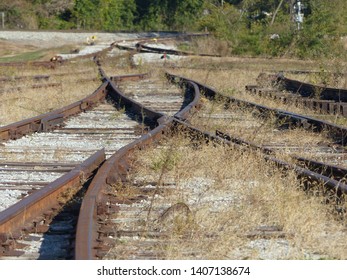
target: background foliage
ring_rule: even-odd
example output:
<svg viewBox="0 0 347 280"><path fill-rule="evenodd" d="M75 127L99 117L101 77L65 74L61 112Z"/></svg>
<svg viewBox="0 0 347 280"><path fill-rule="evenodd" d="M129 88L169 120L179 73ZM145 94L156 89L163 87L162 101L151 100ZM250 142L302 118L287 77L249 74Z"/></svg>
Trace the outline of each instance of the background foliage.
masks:
<svg viewBox="0 0 347 280"><path fill-rule="evenodd" d="M156 31L160 30L175 31L208 31L212 33L218 38L228 42L230 54L309 57L311 58L344 55L341 37L347 35L347 0L303 0L305 18L302 30L298 30L293 18L293 6L296 0L2 0L0 4L0 12L5 12L5 23L7 29L69 29L111 31Z"/></svg>

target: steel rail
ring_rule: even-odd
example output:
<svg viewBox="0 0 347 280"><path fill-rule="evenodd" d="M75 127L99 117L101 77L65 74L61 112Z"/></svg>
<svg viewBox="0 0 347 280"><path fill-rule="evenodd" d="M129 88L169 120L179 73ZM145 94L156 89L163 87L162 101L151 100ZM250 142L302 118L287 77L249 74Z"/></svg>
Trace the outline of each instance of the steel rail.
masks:
<svg viewBox="0 0 347 280"><path fill-rule="evenodd" d="M292 125L302 127L316 132L320 132L326 129L329 133L330 137L334 139L337 143L343 145L347 145L347 128L342 126L336 125L329 122L306 116L282 110L272 108L252 102L227 96L222 95L212 88L190 79L185 78L188 82L188 80L197 84L200 90L206 98L211 99L215 99L223 101L227 104L235 104L242 107L256 109L262 114L267 115L273 115L281 121L283 127L288 127Z"/></svg>
<svg viewBox="0 0 347 280"><path fill-rule="evenodd" d="M119 40L112 43L111 46L116 47L120 49L129 50L136 50L136 47L132 48L133 47L124 47L120 45L119 44L119 43L128 42L148 42L153 40L158 41L163 41L173 39L177 39L188 37L188 38L191 37L208 36L210 34L206 33L192 33L180 34L177 32L170 32L174 34L176 33L178 35L176 36L160 36L154 37L142 38L128 39L119 41Z"/></svg>
<svg viewBox="0 0 347 280"><path fill-rule="evenodd" d="M319 173L327 177L334 177L335 180L346 180L347 173L347 169L337 166L327 164L313 160L293 155L290 157L297 161L297 163L302 165L309 169L315 171L313 172ZM238 145L246 146L253 149L258 150L265 154L274 156L277 153L272 149L263 147L254 143L250 141L247 141L241 138L231 136L221 131L216 130L215 134L220 137Z"/></svg>
<svg viewBox="0 0 347 280"><path fill-rule="evenodd" d="M289 104L288 103L297 105L299 104L310 109L319 111L320 113L324 113L337 115L337 114L341 115L345 117L347 116L347 102L337 102L333 100L323 100L303 97L299 95L291 93L284 93L280 92L275 89L265 89L258 86L250 85L246 85L245 90L253 94L258 94L259 96L263 96L271 98L275 100L278 100L285 104Z"/></svg>
<svg viewBox="0 0 347 280"><path fill-rule="evenodd" d="M0 239L3 243L16 233L20 233L24 229L31 228L35 228L38 222L44 220L45 213L55 209L55 210L60 209L59 199L64 193L69 192L70 194L75 193L80 189L86 181L105 160L105 153L103 148L94 154L82 163L66 174L51 183L45 187L24 198L15 204L6 209L0 213ZM0 247L0 255L1 253L1 245Z"/></svg>
<svg viewBox="0 0 347 280"><path fill-rule="evenodd" d="M73 115L83 112L97 105L97 103L104 99L106 95L106 88L109 83L104 83L98 87L92 94L81 100L59 109L37 116L4 126L0 128L0 140L4 140L17 139L23 136L31 133L44 131L48 131L57 126L63 123L66 118Z"/></svg>
<svg viewBox="0 0 347 280"><path fill-rule="evenodd" d="M191 98L189 104L184 108L175 114L174 117L183 120L187 120L188 118L194 111L199 109L200 107L199 103L200 99L200 91L196 83L193 82L171 74L167 72L166 71L165 75L168 80L172 83L178 84L181 88L185 88L186 90L185 89L186 94L190 94Z"/></svg>
<svg viewBox="0 0 347 280"><path fill-rule="evenodd" d="M51 83L39 84L35 84L23 87L18 87L3 89L0 90L0 93L4 93L19 92L23 92L24 90L31 89L40 89L51 88L62 87L62 83L58 82L56 83Z"/></svg>
<svg viewBox="0 0 347 280"><path fill-rule="evenodd" d="M29 76L23 76L5 77L0 77L0 82L8 82L22 80L27 80L31 79L37 81L45 80L49 80L50 76L48 75L33 75Z"/></svg>
<svg viewBox="0 0 347 280"><path fill-rule="evenodd" d="M315 85L308 83L287 78L282 74L277 74L275 82L281 86L285 89L292 92L297 93L304 97L315 97L319 96L319 99L324 100L333 100L337 102L347 102L347 89L335 88L324 86Z"/></svg>
<svg viewBox="0 0 347 280"><path fill-rule="evenodd" d="M124 182L126 173L130 170L126 160L135 149L142 149L169 132L188 131L192 138L207 142L212 141L219 144L236 145L231 141L224 138L207 132L203 132L196 128L189 125L186 121L186 114L181 114L178 112L173 118L166 119L164 115L156 121L161 124L145 135L136 141L121 149L108 160L102 167L93 179L83 202L78 223L76 239L75 256L76 259L97 259L99 249L108 249L98 244L97 239L100 239L98 229L99 227L97 219L98 215L105 216L108 214L107 202L101 193L107 185L113 185ZM293 169L299 177L304 177L310 180L322 183L328 188L334 189L346 193L347 191L347 186L340 182L302 167L282 161L271 156L265 155L266 159L285 169ZM192 102L188 105L190 109L197 108L200 93L199 89L200 87L190 80L167 73L168 80L184 85L191 84L194 90L195 94ZM136 108L141 112L145 110L136 106L128 106L129 109ZM121 96L121 93L115 88L112 90ZM237 146L244 147L243 143L236 143ZM130 99L126 102L133 102ZM112 83L110 86L115 87Z"/></svg>
<svg viewBox="0 0 347 280"><path fill-rule="evenodd" d="M101 248L97 241L99 237L98 228L99 228L97 218L100 215L107 215L107 202L101 194L107 185L113 185L125 180L125 174L128 170L127 158L136 150L145 148L172 131L172 125L175 117L168 118L163 114L153 111L125 96L121 93L113 82L106 75L101 68L100 71L105 79L109 81L108 93L118 104L118 106L125 106L126 111L141 115L143 119L148 119L150 124L157 123L157 126L137 140L120 149L104 163L93 179L83 200L78 221L76 235L75 259L82 260L97 259L97 251ZM188 82L186 83L192 92L193 96L187 106L174 115L182 118L188 116L191 110L197 108L199 100L200 94L198 87L192 83ZM141 74L137 75L133 75L121 76L121 78L113 77L112 80L142 78ZM143 114L147 114L144 118Z"/></svg>
<svg viewBox="0 0 347 280"><path fill-rule="evenodd" d="M104 80L108 82L107 89L107 97L109 98L116 104L117 108L123 108L128 112L132 112L132 117L138 121L147 125L151 128L154 128L157 124L158 120L164 116L163 114L154 111L133 100L126 96L122 93L111 79L106 74L100 67L99 71Z"/></svg>
<svg viewBox="0 0 347 280"><path fill-rule="evenodd" d="M167 127L167 123L160 125L134 142L122 148L118 151L105 162L93 179L84 197L81 207L77 225L75 247L75 259L80 260L87 260L96 259L98 247L97 239L99 238L98 231L98 216L106 215L108 214L107 203L104 198L103 191L107 185L113 185L122 182L124 179L126 169L127 171L126 160L134 150L144 148L163 136Z"/></svg>
<svg viewBox="0 0 347 280"><path fill-rule="evenodd" d="M67 174L61 177L47 186L37 191L3 211L0 216L0 239L6 247L10 243L8 241L11 235L22 230L29 231L35 228L40 222L45 220L45 213L60 209L60 205L57 199L65 192L74 193L83 186L82 181L90 177L91 173L100 166L105 159L105 152L103 151L91 157L90 162L85 162L81 167L77 167ZM119 93L109 78L104 77L105 82L91 95L84 99L52 112L22 121L0 128L0 136L2 140L16 139L24 135L34 132L47 131L58 125L62 124L66 117L79 113L93 106L100 100L105 98L108 91L108 97L117 98L119 106L123 106L135 113L144 122L154 121L164 123L163 114L157 113L142 106L138 103L132 104L126 97ZM151 142L154 138L154 134L161 134L160 126L157 133L154 131L148 134L143 137L146 141L141 141L141 145L147 141ZM3 248L2 252L7 249ZM71 190L76 188L76 191Z"/></svg>
<svg viewBox="0 0 347 280"><path fill-rule="evenodd" d="M0 62L0 67L24 67L22 66L38 67L54 68L64 62L62 61L30 61L26 62Z"/></svg>
<svg viewBox="0 0 347 280"><path fill-rule="evenodd" d="M211 135L212 134L204 134L200 133L200 137L206 138L204 140L220 138L227 140L234 144L260 150L268 157L279 165L284 167L286 166L298 171L298 174L304 175L312 178L317 181L323 181L326 186L333 188L344 193L347 193L347 185L337 180L346 180L347 171L346 169L331 165L315 161L301 157L292 157L299 163L304 164L308 167L304 168L279 160L273 157L268 156L276 153L271 149L262 147L256 144L237 137L233 137L219 131L216 131L216 137ZM167 73L167 75L172 82L182 83L183 81L196 83L200 91L206 96L211 99L220 99L229 102L232 98L224 96L213 89L189 79ZM270 108L253 103L251 103L251 107L255 107L259 106L260 110L270 110L275 110ZM232 102L239 102L239 100L232 100ZM293 114L295 118L300 115ZM247 101L242 101L242 106ZM276 114L280 115L283 111L281 111ZM316 170L314 171L307 169L308 168L312 169ZM194 128L196 132L199 129ZM336 180L329 177L331 177L338 179ZM290 114L289 112L285 112L286 114Z"/></svg>
<svg viewBox="0 0 347 280"><path fill-rule="evenodd" d="M155 53L164 54L164 53L167 54L181 56L196 56L215 57L221 57L221 55L211 54L198 53L182 51L172 49L168 49L156 47L152 47L144 44L147 44L145 43L137 43L136 46L135 46L138 51Z"/></svg>
<svg viewBox="0 0 347 280"><path fill-rule="evenodd" d="M311 181L323 183L325 187L336 190L340 194L342 193L347 194L347 184L341 182L337 180L323 174L318 173L309 169L278 159L271 155L265 154L264 157L267 161L270 161L274 163L279 167L284 168L288 170L290 169L295 171L298 175L303 177ZM174 119L174 124L178 127L180 131L185 130L193 137L191 138L197 138L206 142L212 142L221 144L225 144L229 146L235 145L242 148L248 147L249 148L255 148L244 140L236 141L226 134L219 132L219 134L215 135L209 132L204 132L195 127L192 126L187 123L177 119ZM308 162L310 160L304 159ZM316 162L317 164L324 165ZM329 166L326 167L329 168Z"/></svg>

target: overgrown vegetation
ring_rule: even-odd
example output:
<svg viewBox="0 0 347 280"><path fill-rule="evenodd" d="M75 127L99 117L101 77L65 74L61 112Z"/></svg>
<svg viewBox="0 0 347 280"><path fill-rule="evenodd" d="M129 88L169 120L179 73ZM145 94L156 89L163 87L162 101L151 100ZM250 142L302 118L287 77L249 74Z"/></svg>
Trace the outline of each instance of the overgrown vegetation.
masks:
<svg viewBox="0 0 347 280"><path fill-rule="evenodd" d="M0 4L0 11L5 12L5 28L44 29L73 29L115 31L126 30L130 31L151 30L190 31L210 31L218 38L228 43L229 54L240 55L293 56L303 58L312 58L338 56L342 57L345 53L341 37L347 35L347 18L346 14L347 4L346 0L334 0L332 5L330 0L303 0L304 7L304 20L301 31L297 27L294 18L296 0L228 0L224 1L216 0L95 0L18 0L14 1L4 0Z"/></svg>
<svg viewBox="0 0 347 280"><path fill-rule="evenodd" d="M346 247L343 241L346 236L344 229L344 221L336 217L336 213L332 210L334 206L325 204L323 196L305 195L302 183L292 171L284 172L274 167L259 154L240 150L235 147L228 147L209 145L203 145L198 148L185 138L178 136L166 141L161 150L154 148L136 153L136 170L131 173L135 181L163 182L157 186L165 194L152 197L151 207L158 211L152 211L148 227L155 227L158 231L167 233L167 236L147 250L162 253L164 259L346 259ZM111 259L130 259L132 250L122 250L121 241L127 246L136 245L136 241L120 238L107 257ZM178 159L170 168L163 168L159 173L152 164L161 160L164 152L168 158L174 157ZM181 211L177 211L167 223L162 217L168 212L159 210L162 204L174 207L181 206ZM275 228L279 236L263 236L259 229L268 227ZM169 191L164 187L164 182L174 182L174 188Z"/></svg>

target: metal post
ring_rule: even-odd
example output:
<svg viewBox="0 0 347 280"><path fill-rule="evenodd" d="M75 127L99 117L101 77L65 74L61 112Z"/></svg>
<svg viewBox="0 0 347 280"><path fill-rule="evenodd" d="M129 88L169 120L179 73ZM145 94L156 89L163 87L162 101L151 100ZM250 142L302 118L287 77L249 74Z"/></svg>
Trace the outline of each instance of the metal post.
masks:
<svg viewBox="0 0 347 280"><path fill-rule="evenodd" d="M298 0L296 4L294 5L294 9L296 13L294 16L295 21L297 24L297 26L298 30L302 29L302 24L304 19L304 15L302 11L305 7L301 2L302 1Z"/></svg>

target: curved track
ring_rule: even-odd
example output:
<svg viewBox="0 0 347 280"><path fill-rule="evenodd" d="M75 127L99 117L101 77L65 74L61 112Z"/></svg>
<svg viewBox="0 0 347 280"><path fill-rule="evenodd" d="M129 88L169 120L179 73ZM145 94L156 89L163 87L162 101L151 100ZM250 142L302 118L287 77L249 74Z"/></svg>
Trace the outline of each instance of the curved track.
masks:
<svg viewBox="0 0 347 280"><path fill-rule="evenodd" d="M188 219L190 210L186 204L167 204L167 199L174 191L176 187L174 183L165 180L154 183L149 178L133 177L129 180L126 175L131 171L131 155L135 149L141 149L156 139L171 135L175 131L186 132L190 138L200 141L209 141L231 145L239 145L242 149L246 144L250 148L261 148L240 139L232 138L226 134L218 133L217 135L206 133L183 122L189 116L182 112L175 115L150 133L153 137L152 141L148 136L126 147L116 154L114 159L96 177L99 183L95 183L94 190L90 192L91 198L85 201L84 208L93 209L97 212L88 214L90 219L98 213L103 216L98 223L95 219L89 223L88 230L79 222L77 245L76 250L76 258L81 259L108 258L143 259L162 259L166 257L163 242L170 234L170 227L165 230L157 222L179 214ZM315 162L307 160L306 162L310 169L269 156L265 155L267 160L274 162L278 167L286 169L293 169L298 175L311 183L316 182L324 184L327 190L337 191L338 201L347 190L347 186L337 180L333 179L336 175L342 177L346 170L331 167ZM169 79L192 89L194 94L188 107L198 109L199 91L204 86L176 76L168 75ZM100 190L96 191L100 184L104 184L103 190L109 194L107 199L101 199ZM187 251L185 257L199 257L199 251L191 252ZM265 154L273 152L269 149L265 149ZM95 232L87 236L83 232ZM102 244L97 245L96 239ZM152 203L155 197L155 205ZM208 90L204 89L205 95ZM188 112L185 113L192 113L196 110ZM94 206L89 205L92 201Z"/></svg>
<svg viewBox="0 0 347 280"><path fill-rule="evenodd" d="M245 88L251 93L252 93L278 100L284 103L289 103L304 106L320 114L324 114L337 115L345 117L347 116L347 90L345 89L325 87L302 82L284 77L283 74L272 75L260 74L258 78L258 85L254 86L250 85Z"/></svg>
<svg viewBox="0 0 347 280"><path fill-rule="evenodd" d="M3 141L1 171L5 184L2 189L15 189L25 199L12 201L10 207L0 213L0 255L14 257L18 255L27 259L98 259L109 258L142 259L162 259L167 257L164 252L165 238L172 233L171 221L177 217L189 223L192 205L181 203L167 203L167 199L175 195L175 184L161 177L154 183L153 178L131 173L137 152L151 146L161 149L167 148L165 140L176 134L183 134L196 144L207 142L263 151L265 159L285 170L294 170L298 176L307 182L307 189L316 183L322 184L328 190L341 213L346 210L338 206L347 190L345 183L346 171L342 157L347 134L345 128L315 119L220 95L213 89L200 83L167 73L166 78L171 82L179 85L183 90L169 84L162 74L158 76L144 74L108 77L101 66L99 70L104 82L92 96L59 110L0 128L0 136ZM280 125L279 140L284 140L282 131L298 127L308 130L312 133L321 132L326 129L335 142L310 148L310 152L320 153L319 159L325 163L295 155L293 150L302 155L307 147L285 145L285 151L290 154L290 159L282 156L283 147L274 141L260 143L252 139L242 139L217 122L222 119L231 119L238 130L254 128L259 132L259 120L242 119L237 123L239 116L249 109L263 118L274 117ZM200 93L213 104L220 103L223 109L221 113L214 114L208 104L200 105ZM201 251L183 251L183 256L189 258L199 258ZM199 194L195 190L187 189L184 194L198 200ZM59 250L48 253L52 241ZM202 127L196 119L207 119ZM226 202L222 194L216 201ZM326 154L335 160L327 161ZM266 139L275 140L273 134ZM100 66L101 61L94 60ZM74 240L76 222L76 240ZM23 178L17 181L12 178ZM224 111L231 108L232 112Z"/></svg>
<svg viewBox="0 0 347 280"><path fill-rule="evenodd" d="M25 190L36 190L40 187L49 188L51 183L49 181L61 176L64 168L74 166L98 149L103 148L107 158L113 154L123 146L137 138L137 133L141 134L149 129L146 128L154 127L159 117L164 115L142 107L139 103L135 103L120 94L118 89L109 78L103 77L106 81L91 97L54 112L16 123L2 128L2 140L15 139L32 132L41 132L14 141L4 142L4 148L2 154L4 166L12 166L7 170L3 169L4 185L2 189L22 191L22 197L30 194ZM31 258L35 256L39 258L45 258L45 249L41 249L41 254L32 252L34 249L27 246L28 253L25 257L25 251L13 250L17 247L15 240L24 238L19 232L15 238L5 234L3 236L4 243L3 254L7 255L24 253L24 258ZM175 100L169 109L175 112L182 107L183 95L176 87L168 86L167 82L158 80L166 89L165 95L160 97L164 103ZM44 228L48 231L52 231L47 218L41 219L36 212L34 226L26 232L39 232ZM3 232L10 232L23 230L23 224L15 224L8 228L3 227ZM19 202L2 212L5 221ZM158 100L152 97L146 102L151 107L158 106ZM71 255L61 256L59 251L56 256L49 256L49 258L71 258ZM21 174L22 181L11 182L11 178L19 178L18 174ZM95 107L72 118L67 117L74 115L81 111L85 111L90 107ZM44 236L40 235L41 243L45 245ZM9 155L15 159L8 163ZM21 165L30 166L25 168L20 170ZM143 83L151 85L148 80ZM64 227L71 228L70 224ZM72 238L65 234L67 239ZM107 98L110 103L105 103ZM30 182L27 178L33 178ZM28 159L23 158L26 154ZM48 169L43 170L47 165ZM25 165L21 162L25 160ZM12 203L18 201L14 199ZM35 236L35 241L39 237ZM34 246L38 246L36 241ZM127 79L122 77L118 79Z"/></svg>

